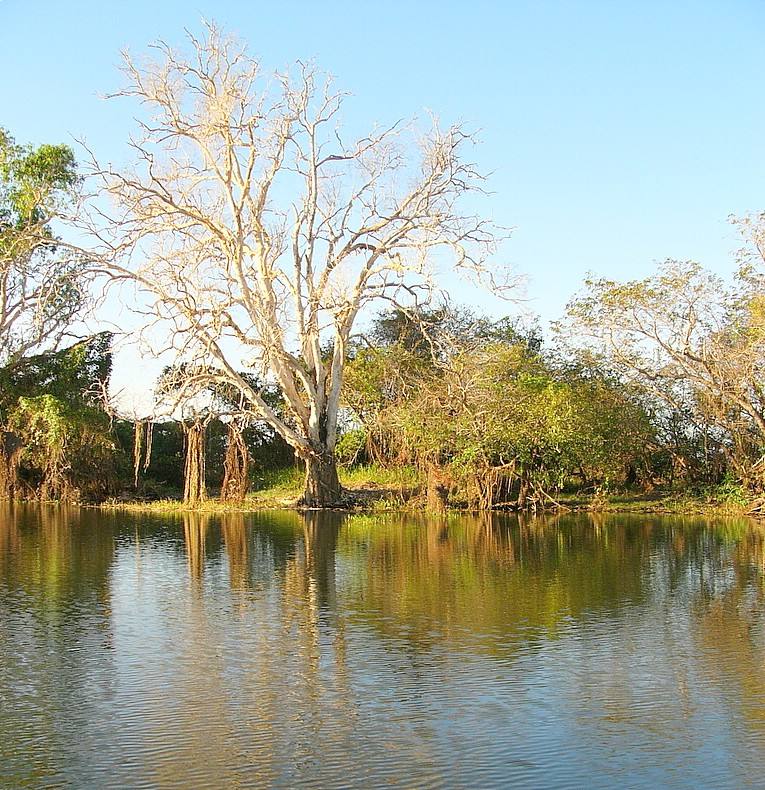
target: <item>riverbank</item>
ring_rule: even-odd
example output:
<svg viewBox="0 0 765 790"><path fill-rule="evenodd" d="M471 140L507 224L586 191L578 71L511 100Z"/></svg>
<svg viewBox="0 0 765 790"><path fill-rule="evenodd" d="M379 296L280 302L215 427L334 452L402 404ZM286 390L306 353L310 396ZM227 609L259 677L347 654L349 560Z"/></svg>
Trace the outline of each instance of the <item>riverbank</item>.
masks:
<svg viewBox="0 0 765 790"><path fill-rule="evenodd" d="M556 505L550 501L544 511L585 512L618 512L651 514L762 517L763 513L752 511L753 503L742 498L723 498L709 494L700 495L672 492L658 492L653 494L627 493L559 496ZM220 513L286 509L299 509L297 503L303 487L303 471L297 467L267 472L256 480L256 488L240 503L228 503L212 497L196 504L185 503L176 497L151 500L114 500L98 505L99 508L153 513L196 512ZM345 509L368 512L379 512L408 510L417 511L426 508L416 470L406 467L390 471L374 466L340 470L341 483L349 494Z"/></svg>
<svg viewBox="0 0 765 790"><path fill-rule="evenodd" d="M741 502L721 501L702 496L694 496L689 494L665 493L651 495L637 494L615 494L608 496L578 497L564 497L559 501L562 506L574 512L613 512L676 515L745 516L761 518L764 514L753 510L753 503Z"/></svg>

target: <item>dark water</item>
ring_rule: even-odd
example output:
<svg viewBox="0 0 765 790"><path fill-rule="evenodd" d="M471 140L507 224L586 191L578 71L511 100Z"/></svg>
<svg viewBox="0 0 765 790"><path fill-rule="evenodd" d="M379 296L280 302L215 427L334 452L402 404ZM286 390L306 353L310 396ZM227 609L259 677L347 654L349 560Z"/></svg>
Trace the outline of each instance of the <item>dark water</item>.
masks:
<svg viewBox="0 0 765 790"><path fill-rule="evenodd" d="M434 787L765 787L765 541L760 529L747 523L711 524L692 520L624 517L518 520L470 517L436 521L399 517L263 515L162 519L48 508L0 511L0 787Z"/></svg>

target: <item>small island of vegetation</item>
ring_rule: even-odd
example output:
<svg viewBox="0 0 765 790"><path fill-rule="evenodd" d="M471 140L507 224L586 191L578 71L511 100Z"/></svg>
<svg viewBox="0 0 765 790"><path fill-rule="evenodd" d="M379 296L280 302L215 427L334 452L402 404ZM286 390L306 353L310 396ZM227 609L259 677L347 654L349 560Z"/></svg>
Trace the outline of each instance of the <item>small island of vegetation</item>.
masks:
<svg viewBox="0 0 765 790"><path fill-rule="evenodd" d="M79 166L69 145L22 146L3 130L0 144L0 498L66 501L125 507L246 509L266 506L463 509L617 508L722 509L759 514L765 502L765 213L733 219L743 238L736 276L727 283L692 261L668 260L642 279L589 279L545 338L533 318L489 317L456 301L443 284L456 273L513 299L518 285L502 263L506 232L474 210L485 199L486 178L472 162L473 135L462 126L420 128L395 122L348 143L338 131L343 97L321 73L303 64L268 79L243 45L211 25L185 56L159 42L156 61L126 60L123 96L138 102L143 111L129 145L135 160L122 169L101 164L89 150ZM115 331L106 314L116 301L131 303L142 320L135 333L170 360L155 385L151 414L127 416L110 386Z"/></svg>

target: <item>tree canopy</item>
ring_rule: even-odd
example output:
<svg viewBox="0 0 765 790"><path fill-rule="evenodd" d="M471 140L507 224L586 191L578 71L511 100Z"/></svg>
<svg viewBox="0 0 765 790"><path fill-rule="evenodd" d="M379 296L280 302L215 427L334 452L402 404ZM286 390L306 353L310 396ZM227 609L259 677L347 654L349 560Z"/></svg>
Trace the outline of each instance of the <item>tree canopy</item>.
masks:
<svg viewBox="0 0 765 790"><path fill-rule="evenodd" d="M27 354L55 347L81 312L88 295L83 255L61 246L55 232L55 223L74 203L79 182L73 151L68 146L44 144L37 147L18 145L5 130L0 129L0 367L5 368L18 364Z"/></svg>

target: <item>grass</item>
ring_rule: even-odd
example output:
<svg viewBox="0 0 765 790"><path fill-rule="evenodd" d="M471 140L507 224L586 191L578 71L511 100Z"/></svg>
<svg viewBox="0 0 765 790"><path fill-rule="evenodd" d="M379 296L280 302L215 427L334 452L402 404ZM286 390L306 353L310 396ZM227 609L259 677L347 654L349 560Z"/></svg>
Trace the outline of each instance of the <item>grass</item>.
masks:
<svg viewBox="0 0 765 790"><path fill-rule="evenodd" d="M420 481L418 474L413 467L406 466L393 469L389 469L371 465L367 466L359 466L348 469L342 468L338 471L342 485L351 489L369 487L378 487L392 489L405 489L418 486Z"/></svg>

